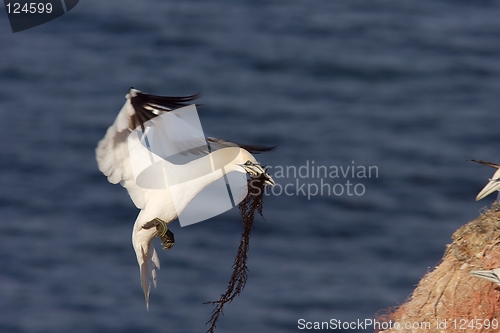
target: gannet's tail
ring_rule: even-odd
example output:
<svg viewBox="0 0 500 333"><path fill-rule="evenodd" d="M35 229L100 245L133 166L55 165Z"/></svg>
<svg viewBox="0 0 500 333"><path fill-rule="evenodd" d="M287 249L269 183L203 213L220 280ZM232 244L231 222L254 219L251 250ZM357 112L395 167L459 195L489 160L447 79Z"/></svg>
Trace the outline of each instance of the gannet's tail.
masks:
<svg viewBox="0 0 500 333"><path fill-rule="evenodd" d="M140 212L137 218L133 230L132 237L132 241L140 270L140 278L141 284L145 297L146 307L149 308L149 297L151 286L152 284L156 289L157 281L157 271L160 267L160 262L157 253L152 244L152 240L156 235L157 231L156 228L146 229L143 228L144 222L142 216L143 211Z"/></svg>

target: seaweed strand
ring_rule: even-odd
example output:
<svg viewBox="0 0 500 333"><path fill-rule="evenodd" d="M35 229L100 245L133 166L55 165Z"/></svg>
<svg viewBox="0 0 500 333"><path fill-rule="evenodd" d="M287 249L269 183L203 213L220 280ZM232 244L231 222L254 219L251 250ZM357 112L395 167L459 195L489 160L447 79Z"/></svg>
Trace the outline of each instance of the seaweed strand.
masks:
<svg viewBox="0 0 500 333"><path fill-rule="evenodd" d="M213 333L220 315L223 314L223 309L224 305L233 301L235 297L239 295L244 288L248 277L248 267L247 267L249 244L255 214L256 210L262 217L262 212L265 183L265 178L262 174L260 177L253 177L248 179L248 193L244 200L239 204L239 208L244 228L241 238L239 248L232 267L233 271L225 293L220 296L219 300L205 303L206 304L212 304L216 305L212 313L210 320L206 323L211 325L206 333Z"/></svg>

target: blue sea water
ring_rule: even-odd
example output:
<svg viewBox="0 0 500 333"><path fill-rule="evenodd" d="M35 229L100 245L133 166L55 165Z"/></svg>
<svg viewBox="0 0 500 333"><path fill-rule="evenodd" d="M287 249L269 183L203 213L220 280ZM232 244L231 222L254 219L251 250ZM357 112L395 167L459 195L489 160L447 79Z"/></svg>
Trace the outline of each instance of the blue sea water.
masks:
<svg viewBox="0 0 500 333"><path fill-rule="evenodd" d="M176 244L170 252L162 251L158 287L151 293L150 310L146 311L130 235L137 212L123 187L109 184L96 167L94 148L116 116L131 85L145 92L166 95L203 93L199 112L205 133L237 142L279 146L275 151L257 156L275 172L307 165L334 167L373 166L379 172L370 178L290 177L275 173L276 182L291 193L265 197L264 220L257 217L250 244L248 284L242 294L225 308L216 332L299 332L297 321L362 320L375 317L379 311L403 303L423 275L438 263L454 230L477 216L481 208L493 202L493 197L475 203L474 198L494 170L465 161L472 158L500 162L498 125L500 121L500 1L329 1L156 1L152 0L109 2L82 0L70 13L39 27L13 34L5 10L0 13L0 333L99 332L204 332L213 307L202 302L216 300L225 290L242 229L237 209L185 229L173 222ZM304 195L295 185L329 184L339 191L347 180L364 190L363 195Z"/></svg>

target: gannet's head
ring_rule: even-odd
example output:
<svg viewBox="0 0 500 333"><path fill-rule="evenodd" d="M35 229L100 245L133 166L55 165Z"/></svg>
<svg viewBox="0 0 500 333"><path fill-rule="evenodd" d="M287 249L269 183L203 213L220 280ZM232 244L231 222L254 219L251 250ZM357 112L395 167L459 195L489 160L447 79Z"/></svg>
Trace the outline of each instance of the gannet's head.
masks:
<svg viewBox="0 0 500 333"><path fill-rule="evenodd" d="M265 180L264 182L266 185L273 186L275 185L275 181L272 178L267 172L265 168L262 167L259 163L255 161L248 160L242 165L241 165L250 176L254 178L257 178L263 175Z"/></svg>

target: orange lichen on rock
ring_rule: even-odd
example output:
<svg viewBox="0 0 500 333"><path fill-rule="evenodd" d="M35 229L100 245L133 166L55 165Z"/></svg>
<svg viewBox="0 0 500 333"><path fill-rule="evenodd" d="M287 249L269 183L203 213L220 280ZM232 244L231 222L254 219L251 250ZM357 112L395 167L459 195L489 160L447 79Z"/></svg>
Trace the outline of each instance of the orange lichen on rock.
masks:
<svg viewBox="0 0 500 333"><path fill-rule="evenodd" d="M453 243L449 244L441 262L434 270L426 274L421 280L407 302L376 320L391 324L384 330L377 329L376 332L382 332L386 333L397 332L414 333L419 332L444 332L448 333L461 332L500 332L500 286L490 281L469 275L470 270L488 270L500 267L500 204L494 203L491 208L483 213L474 220L459 228L452 236Z"/></svg>

